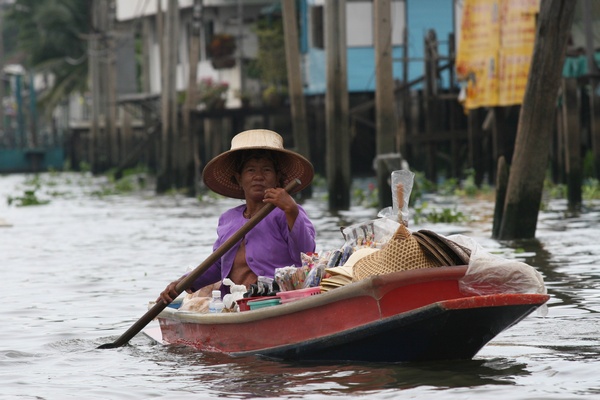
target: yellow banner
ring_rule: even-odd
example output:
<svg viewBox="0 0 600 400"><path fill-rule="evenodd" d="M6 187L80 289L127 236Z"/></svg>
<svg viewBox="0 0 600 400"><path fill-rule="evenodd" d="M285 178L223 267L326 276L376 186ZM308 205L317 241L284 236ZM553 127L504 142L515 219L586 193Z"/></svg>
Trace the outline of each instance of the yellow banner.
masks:
<svg viewBox="0 0 600 400"><path fill-rule="evenodd" d="M464 106L467 110L480 107L513 105L521 103L524 95L535 38L535 18L539 8L539 0L464 0L456 64L457 77L465 86Z"/></svg>

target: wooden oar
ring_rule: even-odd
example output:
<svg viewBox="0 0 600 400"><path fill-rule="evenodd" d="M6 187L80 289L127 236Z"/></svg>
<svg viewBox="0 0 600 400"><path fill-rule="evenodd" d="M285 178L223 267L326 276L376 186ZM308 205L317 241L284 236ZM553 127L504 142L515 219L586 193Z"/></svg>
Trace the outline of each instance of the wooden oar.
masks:
<svg viewBox="0 0 600 400"><path fill-rule="evenodd" d="M272 211L275 207L272 203L267 203L247 222L210 255L204 262L199 265L181 281L177 285L175 289L177 296L193 284L192 283L212 265L238 242L254 227ZM159 301L150 309L135 323L113 343L107 343L99 346L98 349L108 349L120 347L126 344L148 324L155 318L170 304L163 301ZM289 182L285 189L288 193L301 183L299 179Z"/></svg>

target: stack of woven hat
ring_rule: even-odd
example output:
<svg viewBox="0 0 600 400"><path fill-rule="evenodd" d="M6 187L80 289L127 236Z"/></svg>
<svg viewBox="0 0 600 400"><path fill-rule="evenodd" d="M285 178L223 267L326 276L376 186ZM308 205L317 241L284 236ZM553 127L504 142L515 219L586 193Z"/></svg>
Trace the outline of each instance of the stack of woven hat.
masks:
<svg viewBox="0 0 600 400"><path fill-rule="evenodd" d="M379 251L377 248L365 247L355 251L342 266L328 268L325 270L328 274L327 278L322 279L320 284L322 293L323 292L346 285L353 281L353 269L356 263L363 258Z"/></svg>
<svg viewBox="0 0 600 400"><path fill-rule="evenodd" d="M356 262L352 272L352 280L356 282L373 275L381 275L399 271L424 268L431 268L443 266L464 265L468 264L470 255L469 250L446 238L431 231L423 230L412 233L402 224L393 236L380 251L367 255Z"/></svg>
<svg viewBox="0 0 600 400"><path fill-rule="evenodd" d="M420 230L416 232L413 232L412 234L428 257L435 260L438 266L468 265L471 251L467 248L432 231L428 230Z"/></svg>

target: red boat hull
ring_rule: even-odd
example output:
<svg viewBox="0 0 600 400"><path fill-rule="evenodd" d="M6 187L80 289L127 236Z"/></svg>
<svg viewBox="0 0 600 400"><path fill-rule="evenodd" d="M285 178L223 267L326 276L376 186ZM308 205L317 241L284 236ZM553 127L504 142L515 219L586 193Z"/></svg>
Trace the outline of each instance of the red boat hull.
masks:
<svg viewBox="0 0 600 400"><path fill-rule="evenodd" d="M446 267L407 271L381 276L375 276L360 282L290 303L246 312L214 315L190 313L167 309L158 316L163 343L188 345L204 351L241 355L255 354L283 359L349 361L382 361L389 362L472 358L492 338L529 314L548 300L548 296L540 294L501 294L482 296L464 296L459 289L458 281L464 274L467 267Z"/></svg>

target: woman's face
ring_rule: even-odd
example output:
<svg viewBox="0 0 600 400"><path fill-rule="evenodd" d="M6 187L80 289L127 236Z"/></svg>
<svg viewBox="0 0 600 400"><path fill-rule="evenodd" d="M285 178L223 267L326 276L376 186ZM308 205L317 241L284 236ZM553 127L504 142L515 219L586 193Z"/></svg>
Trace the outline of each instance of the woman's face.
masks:
<svg viewBox="0 0 600 400"><path fill-rule="evenodd" d="M278 175L272 160L265 158L251 158L243 164L241 171L236 177L245 194L246 200L250 199L257 202L262 201L266 189L276 187L278 182Z"/></svg>

